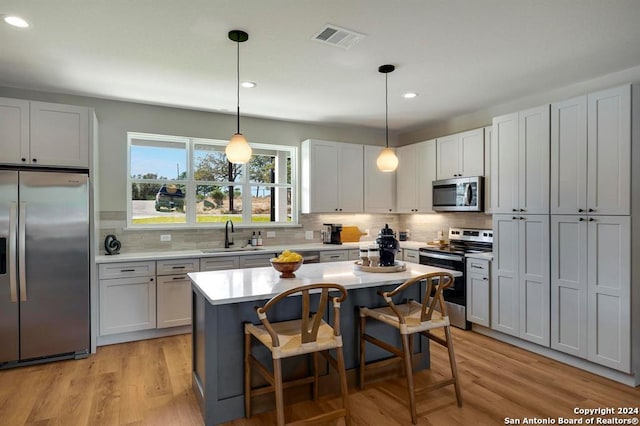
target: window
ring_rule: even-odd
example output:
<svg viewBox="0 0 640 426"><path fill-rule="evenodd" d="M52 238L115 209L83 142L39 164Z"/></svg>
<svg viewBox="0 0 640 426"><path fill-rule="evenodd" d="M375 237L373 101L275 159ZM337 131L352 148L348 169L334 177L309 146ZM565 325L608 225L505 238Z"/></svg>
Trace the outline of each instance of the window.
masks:
<svg viewBox="0 0 640 426"><path fill-rule="evenodd" d="M240 165L228 163L224 150L228 141L155 135L129 132L128 137L129 168L128 175L128 227L163 227L214 226L230 220L236 224L257 225L275 224L280 225L297 224L296 175L297 147L260 144L252 144L253 154L248 164Z"/></svg>

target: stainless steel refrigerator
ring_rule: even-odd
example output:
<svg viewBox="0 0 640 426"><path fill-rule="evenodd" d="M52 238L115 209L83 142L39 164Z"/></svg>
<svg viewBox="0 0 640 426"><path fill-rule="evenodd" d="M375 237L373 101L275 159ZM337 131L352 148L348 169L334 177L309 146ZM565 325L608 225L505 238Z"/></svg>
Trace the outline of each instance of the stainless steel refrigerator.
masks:
<svg viewBox="0 0 640 426"><path fill-rule="evenodd" d="M87 356L90 346L89 291L89 191L87 174L53 171L0 170L0 368L55 358L72 357L79 358Z"/></svg>

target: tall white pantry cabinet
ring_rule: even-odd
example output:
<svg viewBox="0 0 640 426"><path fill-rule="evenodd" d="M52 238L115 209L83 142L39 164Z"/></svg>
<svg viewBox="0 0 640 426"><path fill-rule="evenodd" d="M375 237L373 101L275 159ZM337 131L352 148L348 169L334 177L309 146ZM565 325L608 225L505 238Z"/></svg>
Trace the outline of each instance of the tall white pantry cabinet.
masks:
<svg viewBox="0 0 640 426"><path fill-rule="evenodd" d="M637 223L640 217L640 172L640 148L632 149L640 143L640 118L640 88L627 85L597 92L523 112L496 117L493 122L491 183L494 232L494 250L491 328L612 369L591 369L612 377L619 371L628 375L625 383L640 384L640 286L632 280L640 275L640 262L635 260L640 249L640 227ZM544 143L538 145L526 143L530 135ZM550 137L544 142L545 126Z"/></svg>

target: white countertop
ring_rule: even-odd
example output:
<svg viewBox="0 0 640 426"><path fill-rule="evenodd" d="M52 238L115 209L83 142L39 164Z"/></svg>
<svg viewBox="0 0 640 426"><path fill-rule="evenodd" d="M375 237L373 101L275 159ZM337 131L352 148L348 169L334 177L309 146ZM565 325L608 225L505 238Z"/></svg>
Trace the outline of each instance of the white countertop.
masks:
<svg viewBox="0 0 640 426"><path fill-rule="evenodd" d="M323 251L353 249L358 249L360 245L374 244L374 240L340 244L338 245L315 243L303 243L283 245L263 246L256 250L237 251L229 250L231 251L208 253L204 251L207 249L199 250L181 250L165 251L143 252L126 252L115 255L99 255L94 258L97 264L106 263L175 259L185 258L202 257L242 256L259 254L264 253L277 253L287 249L295 251ZM426 246L426 243L414 241L404 241L399 243L401 248L416 249Z"/></svg>
<svg viewBox="0 0 640 426"><path fill-rule="evenodd" d="M354 261L311 264L304 264L295 272L296 278L281 279L278 271L269 267L188 273L194 286L199 290L212 305L218 305L268 299L284 291L295 287L314 283L329 282L341 284L348 290L390 284L399 284L414 276L438 271L449 272L456 276L461 276L461 273L449 270L411 263L406 263L406 270L402 272L390 273L376 273L364 272L354 269Z"/></svg>

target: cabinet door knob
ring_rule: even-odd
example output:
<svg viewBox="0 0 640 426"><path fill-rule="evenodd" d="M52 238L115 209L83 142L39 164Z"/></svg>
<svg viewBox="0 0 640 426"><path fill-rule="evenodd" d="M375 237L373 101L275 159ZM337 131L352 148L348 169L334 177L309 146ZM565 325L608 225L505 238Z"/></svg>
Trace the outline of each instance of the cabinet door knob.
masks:
<svg viewBox="0 0 640 426"><path fill-rule="evenodd" d="M483 278L484 281L488 281L488 278L487 277L483 277Z"/></svg>
<svg viewBox="0 0 640 426"><path fill-rule="evenodd" d="M595 210L591 208L590 209L589 207L588 212L595 212Z"/></svg>
<svg viewBox="0 0 640 426"><path fill-rule="evenodd" d="M581 217L580 219L579 217L579 221L584 221L585 219Z"/></svg>
<svg viewBox="0 0 640 426"><path fill-rule="evenodd" d="M525 220L527 218L523 217L518 218L521 220Z"/></svg>
<svg viewBox="0 0 640 426"><path fill-rule="evenodd" d="M37 162L37 160L38 159L34 158L33 157L32 162L36 163L34 162Z"/></svg>
<svg viewBox="0 0 640 426"><path fill-rule="evenodd" d="M513 212L517 212L518 210L514 208L512 210Z"/></svg>
<svg viewBox="0 0 640 426"><path fill-rule="evenodd" d="M21 158L21 161L26 162L26 158Z"/></svg>
<svg viewBox="0 0 640 426"><path fill-rule="evenodd" d="M513 215L512 220L514 220L518 219L518 218L514 216Z"/></svg>
<svg viewBox="0 0 640 426"><path fill-rule="evenodd" d="M580 213L584 212L584 209L580 209L582 208L578 209L579 214Z"/></svg>
<svg viewBox="0 0 640 426"><path fill-rule="evenodd" d="M589 218L590 223L591 222L596 220L593 218Z"/></svg>
<svg viewBox="0 0 640 426"><path fill-rule="evenodd" d="M520 209L520 212L526 212L526 210L524 209Z"/></svg>

